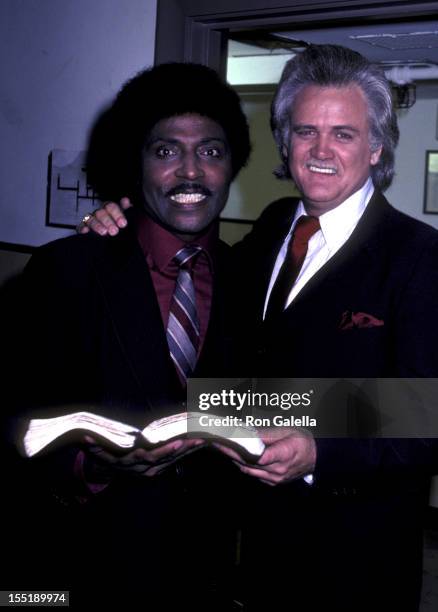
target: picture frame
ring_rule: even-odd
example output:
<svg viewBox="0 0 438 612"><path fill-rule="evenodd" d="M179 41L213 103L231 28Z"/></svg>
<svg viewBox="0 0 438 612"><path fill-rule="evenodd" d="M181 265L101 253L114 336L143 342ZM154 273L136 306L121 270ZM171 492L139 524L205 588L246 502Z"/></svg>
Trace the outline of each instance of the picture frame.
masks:
<svg viewBox="0 0 438 612"><path fill-rule="evenodd" d="M102 205L88 182L86 167L86 151L68 151L54 148L50 153L48 159L48 170L46 215L45 226L67 229L75 229L86 213L91 213Z"/></svg>
<svg viewBox="0 0 438 612"><path fill-rule="evenodd" d="M438 150L426 150L425 176L424 197L424 207L423 212L426 214L438 214Z"/></svg>

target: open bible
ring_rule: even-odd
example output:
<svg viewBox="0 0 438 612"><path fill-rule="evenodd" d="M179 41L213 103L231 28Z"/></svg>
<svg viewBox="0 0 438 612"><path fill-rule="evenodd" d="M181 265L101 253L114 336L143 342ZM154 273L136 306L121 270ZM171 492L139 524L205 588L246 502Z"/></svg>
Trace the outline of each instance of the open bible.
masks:
<svg viewBox="0 0 438 612"><path fill-rule="evenodd" d="M259 437L255 428L241 424L224 426L221 417L194 412L183 412L155 420L141 430L134 426L86 411L80 411L56 417L31 419L24 434L23 443L24 454L28 457L32 457L56 440L69 432L74 432L78 430L96 434L102 440L111 443L120 449L130 449L137 445L153 446L178 437L183 437L188 435L203 438L215 438L219 441L240 447L246 453L255 458L259 457L263 452L265 447L263 441Z"/></svg>

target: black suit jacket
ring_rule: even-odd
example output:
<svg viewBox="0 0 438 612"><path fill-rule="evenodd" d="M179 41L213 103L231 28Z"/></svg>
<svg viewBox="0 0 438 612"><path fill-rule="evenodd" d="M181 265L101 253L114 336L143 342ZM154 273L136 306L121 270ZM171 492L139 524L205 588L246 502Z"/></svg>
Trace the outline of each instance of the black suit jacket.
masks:
<svg viewBox="0 0 438 612"><path fill-rule="evenodd" d="M131 220L128 230L113 238L102 238L95 235L77 236L59 240L42 247L33 255L24 274L23 303L29 311L23 322L26 329L24 344L30 356L27 362L36 386L32 392L33 398L40 398L41 403L91 402L105 405L115 417L133 418L135 424L140 426L150 419L174 410L172 403L180 403L185 397L169 355L165 332L149 270L135 235L135 221ZM214 263L214 286L209 327L194 376L204 376L224 372L228 362L229 332L225 323L225 295L224 286L230 248L219 242Z"/></svg>
<svg viewBox="0 0 438 612"><path fill-rule="evenodd" d="M279 200L267 208L247 238L235 248L237 276L245 298L241 303L238 330L241 339L240 376L325 378L437 377L438 370L438 231L395 210L380 193L376 192L354 231L343 247L319 270L278 318L268 324L262 322L263 308L268 285L277 254L290 227L298 201L290 199ZM293 522L290 533L282 525L264 539L277 542L277 548L265 554L278 557L280 540L297 564L288 556L283 557L280 571L288 567L302 588L283 591L284 598L293 603L295 594L300 598L296 609L316 609L358 610L379 609L417 610L421 574L422 512L426 500L427 476L438 467L435 440L384 440L370 439L318 439L315 484L309 488L301 482L294 482L264 494L263 514L271 517L271 529L280 516ZM365 313L383 322L381 326L342 328L343 313Z"/></svg>
<svg viewBox="0 0 438 612"><path fill-rule="evenodd" d="M249 236L236 250L246 271L246 301L244 305L249 329L261 331L251 343L255 369L265 376L333 377L433 377L438 375L438 327L435 323L438 315L438 231L403 214L391 207L383 196L376 192L354 231L346 243L310 280L274 324L262 327L261 322L266 291L278 251L288 231L298 202L288 199L280 200L267 208ZM384 326L341 330L341 322L344 312L364 312L384 321Z"/></svg>
<svg viewBox="0 0 438 612"><path fill-rule="evenodd" d="M41 408L44 413L77 410L80 405L141 428L155 418L186 409L182 404L185 397L169 354L165 331L148 267L136 237L134 211L130 217L129 228L114 238L102 238L96 235L74 236L56 241L39 248L30 261L17 288L10 327L13 347L9 379L15 411L26 415ZM103 584L114 582L114 589L107 589L109 598L126 597L134 605L140 595L150 597L162 580L181 581L196 559L202 559L200 571L215 571L208 561L207 546L215 550L215 533L207 537L197 526L214 519L211 514L219 511L219 483L216 470L225 478L231 463L219 454L200 450L153 479L130 473L115 473L109 487L82 506L73 501L78 498L77 480L73 476L73 464L79 448L68 446L26 462L11 474L14 488L19 491L23 511L32 504L34 513L28 514L28 522L45 542L48 566L44 565L43 552L39 558L47 576L55 574L64 585L73 586L73 596L87 585L99 600L98 581L100 573ZM229 362L229 328L225 322L226 313L224 284L228 269L229 247L220 242L214 253L214 284L209 325L195 376L225 375ZM48 531L57 539L63 537L63 548L53 565L49 546L53 543ZM219 564L228 553L225 539L232 536L229 528L220 536L224 545L216 556ZM165 601L183 590L185 585L161 593ZM37 539L34 545L41 550L44 545ZM193 546L193 558L186 540ZM200 593L207 584L199 584Z"/></svg>
<svg viewBox="0 0 438 612"><path fill-rule="evenodd" d="M395 210L379 192L375 192L365 212L351 236L343 246L308 282L294 300L275 321L266 324L262 322L263 308L268 285L278 251L290 227L298 201L284 198L268 207L249 236L235 250L238 276L246 279L239 319L240 346L246 357L239 358L242 376L331 378L438 377L438 231ZM371 441L363 446L354 445L353 460L346 463L342 445L331 445L319 440L320 459L317 468L322 474L360 474L383 459L382 443L375 444ZM418 441L407 446L400 441L398 451L385 445L384 461L392 468L396 465L414 465L431 470L438 467L432 443ZM344 313L365 313L384 323L380 326L344 328L342 324Z"/></svg>

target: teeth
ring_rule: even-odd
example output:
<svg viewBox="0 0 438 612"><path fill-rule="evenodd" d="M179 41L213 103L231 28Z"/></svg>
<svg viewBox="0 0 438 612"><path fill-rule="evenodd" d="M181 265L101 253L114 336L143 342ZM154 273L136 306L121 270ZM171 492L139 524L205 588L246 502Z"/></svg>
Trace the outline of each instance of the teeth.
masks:
<svg viewBox="0 0 438 612"><path fill-rule="evenodd" d="M207 197L203 194L199 193L179 193L170 197L170 199L175 202L182 204L190 204L197 203L205 199Z"/></svg>
<svg viewBox="0 0 438 612"><path fill-rule="evenodd" d="M333 175L337 173L336 169L334 168L321 167L313 165L309 165L308 167L311 172L313 172Z"/></svg>

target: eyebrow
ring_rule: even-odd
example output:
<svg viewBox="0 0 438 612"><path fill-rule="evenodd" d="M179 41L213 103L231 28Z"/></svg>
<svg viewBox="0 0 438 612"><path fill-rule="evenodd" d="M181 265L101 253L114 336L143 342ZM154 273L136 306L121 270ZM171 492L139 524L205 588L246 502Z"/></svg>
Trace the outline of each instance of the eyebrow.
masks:
<svg viewBox="0 0 438 612"><path fill-rule="evenodd" d="M171 144L179 144L181 141L181 139L169 137L164 137L159 135L151 139L147 140L146 147L149 147L158 142L163 142ZM228 146L228 142L225 139L218 136L212 136L210 137L204 138L198 141L200 145L201 144L207 144L213 142L221 142L224 146Z"/></svg>
<svg viewBox="0 0 438 612"><path fill-rule="evenodd" d="M360 133L360 130L350 125L334 125L336 126L331 126L331 130L348 130L356 133ZM295 130L304 128L311 129L318 129L316 125L310 124L301 124L297 123L292 125L292 129Z"/></svg>
<svg viewBox="0 0 438 612"><path fill-rule="evenodd" d="M349 125L337 125L332 127L332 129L337 130L348 130L356 133L360 133L360 130L357 128L353 126Z"/></svg>

